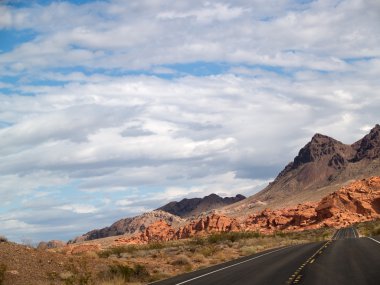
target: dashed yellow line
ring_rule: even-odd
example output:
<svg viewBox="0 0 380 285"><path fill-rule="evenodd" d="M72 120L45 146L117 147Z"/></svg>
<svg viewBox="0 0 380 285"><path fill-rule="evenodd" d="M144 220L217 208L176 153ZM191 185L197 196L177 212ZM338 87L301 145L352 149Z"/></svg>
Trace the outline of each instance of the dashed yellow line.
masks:
<svg viewBox="0 0 380 285"><path fill-rule="evenodd" d="M328 247L327 246L333 241L329 240L331 241L328 241L321 247L310 257L291 275L286 283L287 284L289 285L294 284L298 284L300 281L302 277L302 275L300 274L306 265L314 263L315 259L317 255L321 255L323 253L323 249Z"/></svg>

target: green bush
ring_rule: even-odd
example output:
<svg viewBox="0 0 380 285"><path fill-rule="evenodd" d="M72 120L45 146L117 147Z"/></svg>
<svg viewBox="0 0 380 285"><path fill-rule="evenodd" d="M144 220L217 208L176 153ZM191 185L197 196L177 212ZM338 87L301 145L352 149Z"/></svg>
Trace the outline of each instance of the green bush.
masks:
<svg viewBox="0 0 380 285"><path fill-rule="evenodd" d="M162 249L165 248L166 245L164 243L160 242L152 242L154 243L150 243L144 247L143 246L143 250L144 248L148 250L158 249Z"/></svg>
<svg viewBox="0 0 380 285"><path fill-rule="evenodd" d="M206 241L205 240L204 238L199 237L195 237L191 239L189 243L195 245L204 245Z"/></svg>

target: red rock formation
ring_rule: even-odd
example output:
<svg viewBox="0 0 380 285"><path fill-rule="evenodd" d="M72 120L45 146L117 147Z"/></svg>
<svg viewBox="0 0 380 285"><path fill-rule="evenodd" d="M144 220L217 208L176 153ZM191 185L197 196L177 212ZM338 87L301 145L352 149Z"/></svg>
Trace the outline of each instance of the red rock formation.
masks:
<svg viewBox="0 0 380 285"><path fill-rule="evenodd" d="M257 214L253 214L244 219L240 223L234 218L214 214L195 220L176 230L164 221L159 221L151 225L141 234L131 237L118 238L114 241L118 244L143 244L151 242L158 242L188 238L196 236L203 236L215 232L248 231L258 231L264 233L271 233L278 230L285 231L296 231L308 229L314 229L326 226L336 227L337 228L344 227L350 224L380 218L380 177L374 177L357 181L325 197L318 203L308 203L300 204L293 208L289 208L278 210L272 210L266 209Z"/></svg>
<svg viewBox="0 0 380 285"><path fill-rule="evenodd" d="M242 229L236 219L214 214L211 215L192 222L180 228L176 231L168 224L164 221L159 221L152 224L141 234L130 237L123 237L115 239L115 244L143 244L151 242L159 242L187 238L199 235L205 235L214 232L223 232L238 231Z"/></svg>
<svg viewBox="0 0 380 285"><path fill-rule="evenodd" d="M340 228L355 223L380 218L380 177L374 177L357 181L325 197L318 203L310 203L300 204L295 208L271 211L266 209L260 213L249 216L245 221L245 230L255 230L266 233L278 230L295 230L312 229L327 226Z"/></svg>
<svg viewBox="0 0 380 285"><path fill-rule="evenodd" d="M211 216L207 216L202 218L197 221L194 221L179 229L176 234L176 237L180 239L183 238L188 238L192 236L199 235L204 235L208 233L217 232L224 232L237 231L241 230L241 226L236 219L218 215L213 213Z"/></svg>
<svg viewBox="0 0 380 285"><path fill-rule="evenodd" d="M328 226L334 226L336 227L362 221L371 220L380 216L380 177L374 177L354 182L346 187L344 187L338 191L333 193L322 199L316 208L318 222L322 222L327 223Z"/></svg>

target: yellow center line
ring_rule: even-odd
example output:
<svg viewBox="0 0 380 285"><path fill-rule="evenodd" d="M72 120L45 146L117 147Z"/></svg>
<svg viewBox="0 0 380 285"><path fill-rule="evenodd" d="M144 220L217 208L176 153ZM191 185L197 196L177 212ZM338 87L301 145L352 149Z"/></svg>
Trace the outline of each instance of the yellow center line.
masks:
<svg viewBox="0 0 380 285"><path fill-rule="evenodd" d="M306 265L307 263L311 264L315 261L315 257L319 254L322 254L323 252L323 248L326 248L331 242L331 240L330 240L325 243L310 257L293 273L286 283L287 284L296 284L301 280L302 276L301 274L300 274Z"/></svg>

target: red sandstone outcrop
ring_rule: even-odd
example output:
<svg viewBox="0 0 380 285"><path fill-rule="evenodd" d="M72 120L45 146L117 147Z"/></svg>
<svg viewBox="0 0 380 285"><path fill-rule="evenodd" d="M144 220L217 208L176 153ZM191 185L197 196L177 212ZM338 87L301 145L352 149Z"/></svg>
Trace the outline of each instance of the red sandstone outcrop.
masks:
<svg viewBox="0 0 380 285"><path fill-rule="evenodd" d="M372 178L356 181L345 187L325 197L318 203L308 203L300 204L295 207L278 210L272 210L266 209L256 214L251 215L239 222L234 218L214 214L195 220L176 230L164 221L159 221L150 225L143 233L130 237L119 238L114 241L118 244L143 244L151 242L158 242L188 238L196 236L203 236L215 232L248 231L256 231L264 233L271 233L278 230L285 231L296 231L308 229L314 229L327 226L339 228L358 222L368 221L376 218L380 218L380 177L372 177Z"/></svg>
<svg viewBox="0 0 380 285"><path fill-rule="evenodd" d="M312 229L326 226L340 228L351 224L380 218L380 177L371 177L373 178L356 181L325 197L318 203L310 203L300 204L294 208L273 211L265 210L258 214L249 216L245 221L245 230L255 230L263 232L269 232L277 230L293 230Z"/></svg>
<svg viewBox="0 0 380 285"><path fill-rule="evenodd" d="M147 227L152 224L158 221L162 220L175 228L184 223L185 221L181 218L161 210L155 210L132 218L128 218L122 219L114 223L110 226L101 229L93 230L81 236L77 237L72 241L68 243L78 243L86 241L99 239L114 236L119 236L124 235L123 239L127 235L131 235L135 234L144 233Z"/></svg>
<svg viewBox="0 0 380 285"><path fill-rule="evenodd" d="M176 230L164 221L158 221L152 224L141 234L130 237L122 237L115 239L115 244L143 244L151 242L158 242L181 239L187 238L199 235L204 235L215 232L223 232L238 231L242 229L236 219L218 215L217 214L213 214L210 216L203 217L198 220L190 222L190 223Z"/></svg>
<svg viewBox="0 0 380 285"><path fill-rule="evenodd" d="M318 221L324 222L327 225L337 227L347 225L352 223L370 220L380 217L380 177L373 177L371 178L353 182L353 183L346 187L344 187L338 191L333 193L322 199L316 208L317 216Z"/></svg>
<svg viewBox="0 0 380 285"><path fill-rule="evenodd" d="M213 214L210 216L203 217L196 221L192 221L192 222L182 227L177 231L176 236L179 239L191 237L197 235L203 235L208 233L219 232L226 232L237 231L241 230L241 226L236 219L224 216L222 216L215 214Z"/></svg>

